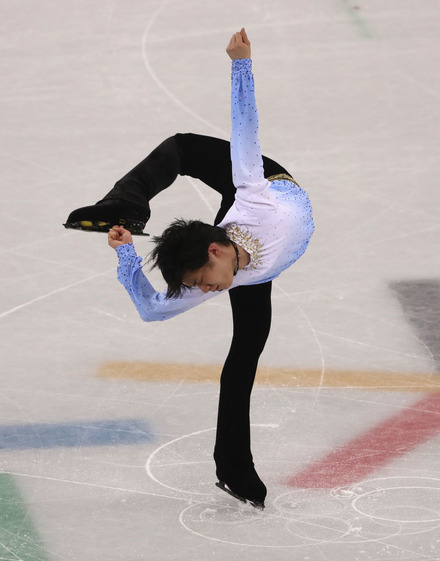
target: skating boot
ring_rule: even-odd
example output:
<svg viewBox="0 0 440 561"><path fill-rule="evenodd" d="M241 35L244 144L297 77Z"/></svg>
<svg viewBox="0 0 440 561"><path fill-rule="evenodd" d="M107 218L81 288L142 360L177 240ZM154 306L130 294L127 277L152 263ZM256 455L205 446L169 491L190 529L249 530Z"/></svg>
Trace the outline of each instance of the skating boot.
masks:
<svg viewBox="0 0 440 561"><path fill-rule="evenodd" d="M132 235L148 235L143 230L150 216L150 209L119 199L105 199L93 205L74 210L69 216L64 226L70 229L78 229L88 231L107 232L111 229L113 225L119 225L130 231Z"/></svg>
<svg viewBox="0 0 440 561"><path fill-rule="evenodd" d="M215 485L235 498L243 502L248 502L256 508L264 510L264 502L267 492L266 487L259 477L252 463L247 469L239 470L224 470L217 468L217 476L219 480Z"/></svg>

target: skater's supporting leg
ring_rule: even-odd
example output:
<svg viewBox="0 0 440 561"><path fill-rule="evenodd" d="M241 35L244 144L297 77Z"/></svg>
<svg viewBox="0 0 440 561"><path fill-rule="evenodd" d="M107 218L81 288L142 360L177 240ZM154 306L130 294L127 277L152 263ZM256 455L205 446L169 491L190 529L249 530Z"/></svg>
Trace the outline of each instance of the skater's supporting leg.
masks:
<svg viewBox="0 0 440 561"><path fill-rule="evenodd" d="M266 493L266 488L257 475L253 465L250 443L250 421L249 417L250 399L259 357L264 347L270 330L271 318L271 282L265 284L239 287L229 290L233 316L233 336L230 350L222 371L216 439L214 456L216 463L218 478L227 484L231 490L242 497L263 503Z"/></svg>

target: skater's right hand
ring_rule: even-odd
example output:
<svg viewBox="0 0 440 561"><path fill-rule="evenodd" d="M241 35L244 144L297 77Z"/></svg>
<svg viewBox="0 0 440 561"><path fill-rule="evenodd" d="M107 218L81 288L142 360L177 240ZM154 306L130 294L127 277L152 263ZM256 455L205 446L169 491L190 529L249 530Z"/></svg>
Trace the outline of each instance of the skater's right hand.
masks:
<svg viewBox="0 0 440 561"><path fill-rule="evenodd" d="M111 247L115 249L121 245L133 243L131 232L125 229L124 227L115 225L111 229L108 234L108 242Z"/></svg>

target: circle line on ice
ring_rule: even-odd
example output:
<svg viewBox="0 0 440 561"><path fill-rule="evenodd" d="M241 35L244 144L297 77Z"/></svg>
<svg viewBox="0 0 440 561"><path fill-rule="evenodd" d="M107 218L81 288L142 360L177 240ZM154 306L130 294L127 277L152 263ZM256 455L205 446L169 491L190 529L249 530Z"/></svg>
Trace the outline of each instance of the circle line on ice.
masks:
<svg viewBox="0 0 440 561"><path fill-rule="evenodd" d="M205 493L202 492L182 489L165 483L156 477L153 473L153 462L160 452L169 447L183 440L196 436L212 432L215 432L216 428L211 428L205 429L183 435L165 443L154 450L150 455L147 460L145 467L148 477L158 484L170 490L191 495L208 496L213 496L214 492L214 484L216 480L214 473L212 479L212 491ZM252 424L251 427L258 428L276 428L279 426L272 424ZM196 480L195 485L199 484ZM211 459L209 459L210 463Z"/></svg>

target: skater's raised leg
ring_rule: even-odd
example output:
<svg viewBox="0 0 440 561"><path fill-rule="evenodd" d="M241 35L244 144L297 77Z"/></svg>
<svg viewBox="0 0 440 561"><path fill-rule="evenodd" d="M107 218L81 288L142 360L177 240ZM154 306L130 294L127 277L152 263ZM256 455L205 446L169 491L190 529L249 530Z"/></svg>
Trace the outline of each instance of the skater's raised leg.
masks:
<svg viewBox="0 0 440 561"><path fill-rule="evenodd" d="M174 137L170 137L163 142L140 163L116 183L112 190L94 205L80 208L70 214L65 225L66 228L100 231L107 231L114 225L122 225L133 234L141 234L150 216L149 201L159 192L173 183L180 170L180 160L179 149Z"/></svg>
<svg viewBox="0 0 440 561"><path fill-rule="evenodd" d="M70 214L65 224L66 228L80 229L106 232L114 225L122 225L133 234L141 234L150 216L150 200L173 183L178 175L186 175L199 179L222 195L221 207L214 223L219 223L234 201L235 189L232 180L232 169L230 155L230 142L209 136L188 133L186 134L177 134L165 140L143 160L115 184L113 188L99 201L95 205L79 208ZM287 173L281 166L269 158L263 157L265 171L268 176L278 173Z"/></svg>

